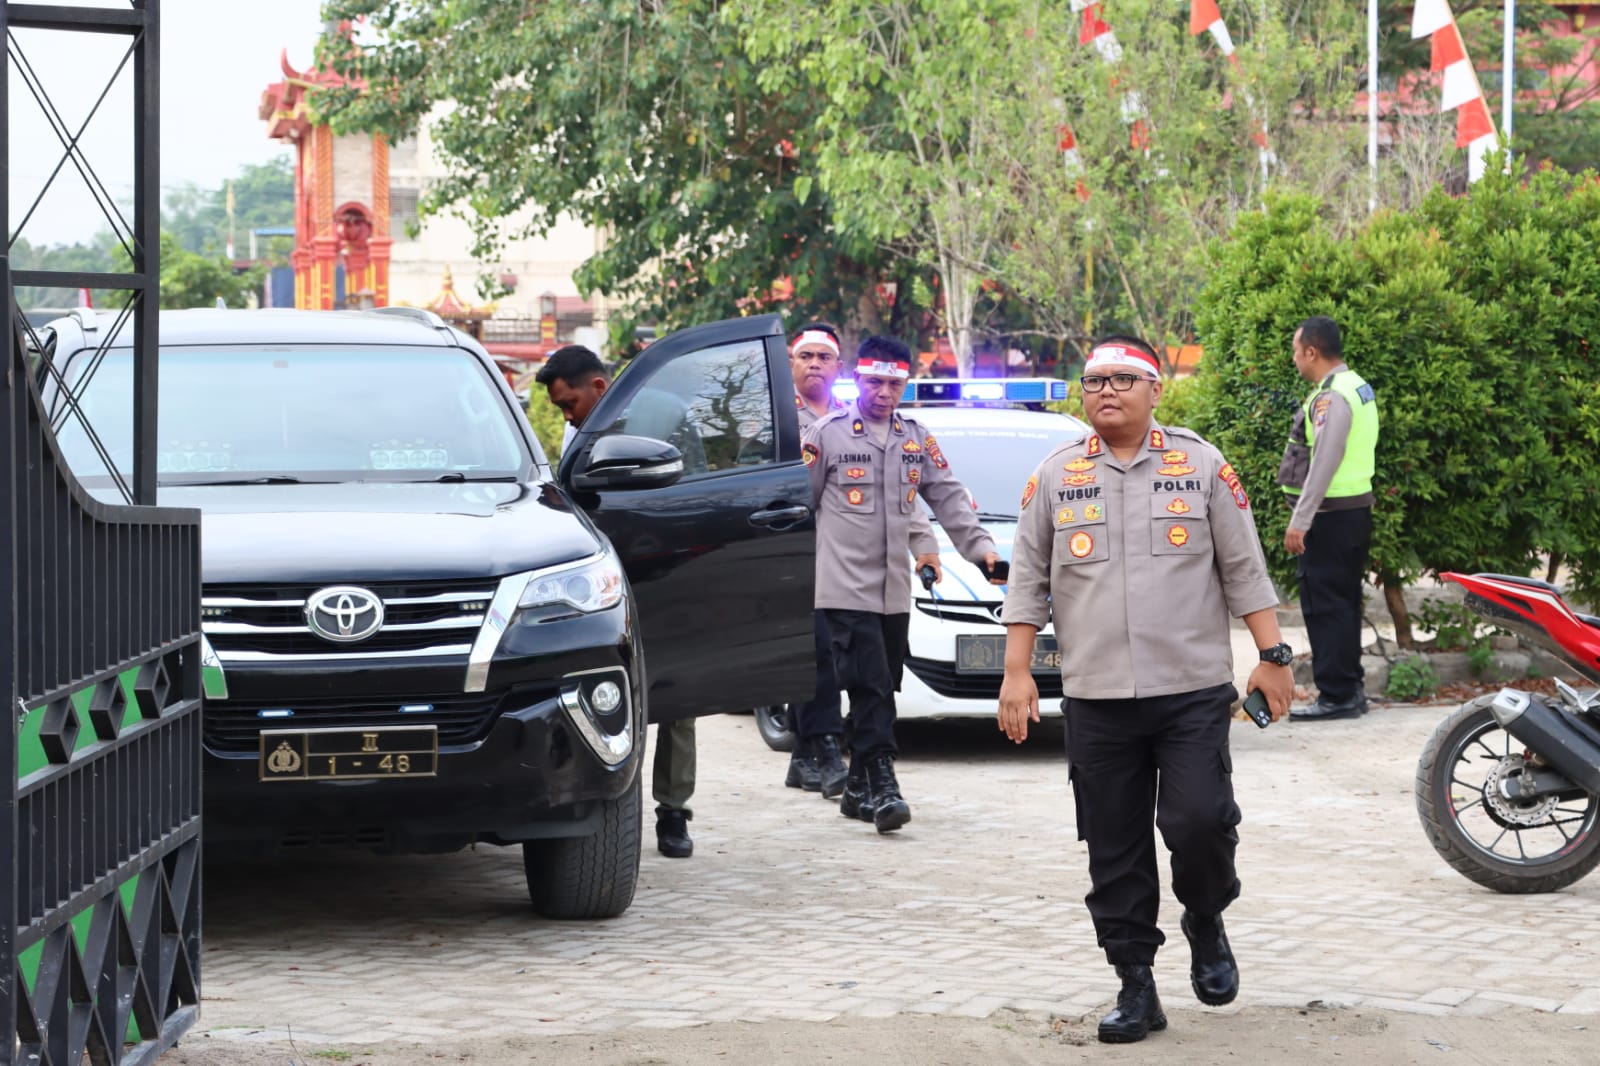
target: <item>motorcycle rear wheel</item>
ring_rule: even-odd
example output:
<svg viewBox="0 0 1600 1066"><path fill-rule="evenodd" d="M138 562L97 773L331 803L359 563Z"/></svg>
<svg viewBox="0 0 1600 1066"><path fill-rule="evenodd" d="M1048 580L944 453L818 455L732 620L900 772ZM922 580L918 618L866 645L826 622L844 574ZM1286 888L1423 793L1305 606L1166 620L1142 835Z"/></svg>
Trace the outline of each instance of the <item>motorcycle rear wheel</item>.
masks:
<svg viewBox="0 0 1600 1066"><path fill-rule="evenodd" d="M1530 803L1509 802L1497 788L1499 781L1520 772L1526 747L1499 726L1488 709L1494 695L1483 696L1464 704L1441 723L1426 744L1418 764L1415 789L1418 812L1429 841L1450 866L1474 882L1504 894L1550 893L1571 885L1600 865L1600 798L1586 793L1575 799L1544 798Z"/></svg>

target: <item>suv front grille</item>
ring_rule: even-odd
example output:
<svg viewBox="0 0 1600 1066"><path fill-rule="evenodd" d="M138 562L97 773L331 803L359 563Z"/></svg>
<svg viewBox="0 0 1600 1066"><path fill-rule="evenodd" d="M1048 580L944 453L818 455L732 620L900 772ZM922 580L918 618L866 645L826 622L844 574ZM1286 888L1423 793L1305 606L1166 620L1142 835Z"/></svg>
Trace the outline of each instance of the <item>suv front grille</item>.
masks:
<svg viewBox="0 0 1600 1066"><path fill-rule="evenodd" d="M361 585L384 601L384 625L375 635L356 643L334 643L317 636L305 622L304 607L307 598L328 585L207 585L203 591L202 610L203 629L221 660L268 657L344 658L383 654L465 654L476 637L498 584L492 579L476 578L468 581L382 582Z"/></svg>
<svg viewBox="0 0 1600 1066"><path fill-rule="evenodd" d="M998 673L969 674L957 673L953 663L908 657L904 665L933 691L948 698L961 699L998 699L1004 674ZM1060 699L1062 695L1061 676L1056 672L1040 672L1033 675L1041 699Z"/></svg>
<svg viewBox="0 0 1600 1066"><path fill-rule="evenodd" d="M262 729L306 729L336 727L437 726L440 746L474 743L486 736L507 696L506 692L479 694L460 694L367 700L335 697L289 697L273 701L207 701L203 715L204 743L214 751L251 752L258 750L258 737ZM401 706L418 706L431 703L433 710L422 713L402 713ZM293 710L292 716L261 718L260 711Z"/></svg>

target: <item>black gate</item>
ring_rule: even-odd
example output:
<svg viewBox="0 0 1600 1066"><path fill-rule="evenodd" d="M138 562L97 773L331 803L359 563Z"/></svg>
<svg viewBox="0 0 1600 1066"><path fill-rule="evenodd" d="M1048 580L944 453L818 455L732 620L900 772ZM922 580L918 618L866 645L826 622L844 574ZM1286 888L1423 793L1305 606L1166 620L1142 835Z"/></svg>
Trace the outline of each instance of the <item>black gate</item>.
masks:
<svg viewBox="0 0 1600 1066"><path fill-rule="evenodd" d="M157 0L136 0L123 9L5 3L0 13L8 53L0 77L0 114L7 115L18 86L42 109L61 146L54 176L76 174L90 187L133 266L125 273L17 272L0 256L0 289L8 310L0 351L0 693L13 728L0 731L9 776L0 798L0 1063L64 1066L149 1063L191 1026L198 1012L200 955L200 532L197 512L155 507L156 342L158 273ZM91 497L63 464L40 401L39 386L55 369L48 355L51 334L29 324L13 297L13 284L122 290L127 296L103 333L108 345L120 335L134 338L133 468L113 480L129 502L112 504ZM65 121L44 90L14 29L121 35L129 46L112 79L130 69L133 81L134 211L130 225L78 145L85 125ZM98 440L70 390L58 390L66 414ZM10 250L33 209L13 232L5 187L0 214ZM19 157L7 124L7 160Z"/></svg>

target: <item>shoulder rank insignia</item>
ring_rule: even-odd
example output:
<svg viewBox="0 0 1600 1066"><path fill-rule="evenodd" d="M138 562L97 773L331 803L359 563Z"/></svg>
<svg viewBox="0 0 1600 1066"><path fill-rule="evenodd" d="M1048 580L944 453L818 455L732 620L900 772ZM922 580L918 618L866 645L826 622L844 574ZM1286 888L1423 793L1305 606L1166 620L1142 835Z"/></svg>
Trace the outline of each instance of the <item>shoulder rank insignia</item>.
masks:
<svg viewBox="0 0 1600 1066"><path fill-rule="evenodd" d="M795 404L796 410L800 410L804 408L805 404L802 396L798 393L795 394Z"/></svg>
<svg viewBox="0 0 1600 1066"><path fill-rule="evenodd" d="M1161 430L1153 429L1150 435L1150 448L1160 450L1165 450L1165 445L1164 436Z"/></svg>
<svg viewBox="0 0 1600 1066"><path fill-rule="evenodd" d="M865 431L864 426L864 422L858 418L852 422L852 433L857 436L864 435Z"/></svg>
<svg viewBox="0 0 1600 1066"><path fill-rule="evenodd" d="M1088 439L1085 455L1092 457L1102 454L1102 446L1100 438L1096 435L1091 435Z"/></svg>
<svg viewBox="0 0 1600 1066"><path fill-rule="evenodd" d="M1249 509L1249 502L1240 478L1230 463L1225 463L1218 472L1218 477L1227 485L1239 509Z"/></svg>
<svg viewBox="0 0 1600 1066"><path fill-rule="evenodd" d="M898 434L903 434L905 431L903 422L897 417L893 419L892 427L894 432Z"/></svg>
<svg viewBox="0 0 1600 1066"><path fill-rule="evenodd" d="M1037 475L1031 475L1024 487L1021 499L1021 508L1026 509L1033 499L1037 491L1039 482Z"/></svg>

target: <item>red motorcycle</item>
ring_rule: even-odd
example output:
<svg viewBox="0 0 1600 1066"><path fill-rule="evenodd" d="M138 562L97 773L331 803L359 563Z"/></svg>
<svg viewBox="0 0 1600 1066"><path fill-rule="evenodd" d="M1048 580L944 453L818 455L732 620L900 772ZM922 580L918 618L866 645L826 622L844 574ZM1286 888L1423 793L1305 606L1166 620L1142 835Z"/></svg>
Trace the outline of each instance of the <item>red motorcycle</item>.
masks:
<svg viewBox="0 0 1600 1066"><path fill-rule="evenodd" d="M1573 884L1600 864L1600 690L1580 691L1557 679L1555 698L1509 688L1465 703L1439 725L1425 747L1417 769L1416 796L1419 815L1430 843L1451 866L1473 881L1502 893L1551 892ZM1467 590L1464 605L1487 621L1555 654L1590 682L1600 686L1600 618L1577 613L1564 601L1559 588L1542 581L1501 575L1441 573Z"/></svg>

